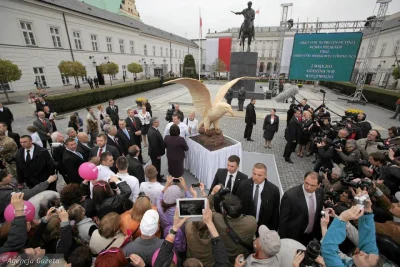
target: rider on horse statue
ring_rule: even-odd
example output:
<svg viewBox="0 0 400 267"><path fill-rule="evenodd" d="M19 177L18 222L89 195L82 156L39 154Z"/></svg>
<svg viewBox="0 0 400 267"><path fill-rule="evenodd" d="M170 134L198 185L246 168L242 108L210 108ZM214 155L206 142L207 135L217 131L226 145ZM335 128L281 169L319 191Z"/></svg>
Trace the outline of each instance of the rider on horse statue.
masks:
<svg viewBox="0 0 400 267"><path fill-rule="evenodd" d="M246 20L242 23L239 34L239 38L237 39L240 39L243 33L246 29L245 28L245 23L248 22L251 26L252 37L255 41L254 21L255 17L255 12L253 8L252 10L252 3L250 0L248 3L248 8L245 9L241 12L233 12L237 15L243 15L245 19Z"/></svg>

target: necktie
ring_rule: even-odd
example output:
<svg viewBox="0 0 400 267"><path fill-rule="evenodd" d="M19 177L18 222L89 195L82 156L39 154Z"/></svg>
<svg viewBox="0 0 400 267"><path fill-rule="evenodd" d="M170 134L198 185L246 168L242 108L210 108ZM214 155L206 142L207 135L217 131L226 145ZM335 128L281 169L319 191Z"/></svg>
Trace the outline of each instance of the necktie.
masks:
<svg viewBox="0 0 400 267"><path fill-rule="evenodd" d="M133 118L131 118L132 121L135 129L136 129L136 120Z"/></svg>
<svg viewBox="0 0 400 267"><path fill-rule="evenodd" d="M229 175L229 180L228 178L227 186L226 187L230 189L232 189L232 179L233 175Z"/></svg>
<svg viewBox="0 0 400 267"><path fill-rule="evenodd" d="M99 157L101 157L103 150L102 148L99 148Z"/></svg>
<svg viewBox="0 0 400 267"><path fill-rule="evenodd" d="M115 143L117 147L119 147L118 142L118 138L115 137L114 139L114 143Z"/></svg>
<svg viewBox="0 0 400 267"><path fill-rule="evenodd" d="M307 233L311 233L313 230L315 215L315 204L312 195L309 196L308 214L309 220L308 225L305 232Z"/></svg>
<svg viewBox="0 0 400 267"><path fill-rule="evenodd" d="M256 188L253 200L254 210L255 211L254 216L257 217L258 206L259 194L259 185L257 185Z"/></svg>
<svg viewBox="0 0 400 267"><path fill-rule="evenodd" d="M75 152L77 156L78 155L83 161L83 156L78 152L77 151Z"/></svg>
<svg viewBox="0 0 400 267"><path fill-rule="evenodd" d="M44 118L43 120L42 118L42 121L45 127L47 127L47 125Z"/></svg>
<svg viewBox="0 0 400 267"><path fill-rule="evenodd" d="M127 130L125 129L124 128L124 132L129 140L130 140L130 136Z"/></svg>
<svg viewBox="0 0 400 267"><path fill-rule="evenodd" d="M31 160L30 150L26 150L27 153L26 158L26 162L32 161Z"/></svg>

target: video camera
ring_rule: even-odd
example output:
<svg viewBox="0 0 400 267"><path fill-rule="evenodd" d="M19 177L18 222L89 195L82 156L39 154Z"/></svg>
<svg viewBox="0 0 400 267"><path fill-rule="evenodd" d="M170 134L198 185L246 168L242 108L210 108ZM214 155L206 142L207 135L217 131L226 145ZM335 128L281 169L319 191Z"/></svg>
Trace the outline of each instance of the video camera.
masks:
<svg viewBox="0 0 400 267"><path fill-rule="evenodd" d="M376 147L380 150L384 150L386 151L390 149L391 149L395 152L395 156L399 156L400 154L400 137L396 137L389 140L389 141L381 139L377 140L377 142L381 142L385 145L379 145Z"/></svg>
<svg viewBox="0 0 400 267"><path fill-rule="evenodd" d="M220 190L214 195L214 207L216 212L221 213L222 213L220 202L221 204L224 200L226 195L230 193L231 193L230 189L226 187L222 186L221 186Z"/></svg>
<svg viewBox="0 0 400 267"><path fill-rule="evenodd" d="M325 173L327 174L327 178L330 182L332 179L332 173L331 169L322 167L320 167L319 172L321 173Z"/></svg>
<svg viewBox="0 0 400 267"><path fill-rule="evenodd" d="M299 266L301 267L308 266L320 266L319 264L315 262L315 261L320 254L321 252L321 243L314 239L307 244L306 250L297 250L297 253L302 252L304 253L304 258L302 262L301 262Z"/></svg>
<svg viewBox="0 0 400 267"><path fill-rule="evenodd" d="M361 181L359 182L353 182L353 179L355 178L345 177L340 181L343 186L357 188L362 188L360 189L366 188L368 189L373 186L373 184L371 180L367 179L361 179Z"/></svg>
<svg viewBox="0 0 400 267"><path fill-rule="evenodd" d="M340 193L336 191L325 191L323 199L323 206L326 208L334 208L334 203L338 203L340 200Z"/></svg>
<svg viewBox="0 0 400 267"><path fill-rule="evenodd" d="M340 139L333 141L332 146L336 149L340 149L340 147L343 151L345 150L346 140L347 139Z"/></svg>

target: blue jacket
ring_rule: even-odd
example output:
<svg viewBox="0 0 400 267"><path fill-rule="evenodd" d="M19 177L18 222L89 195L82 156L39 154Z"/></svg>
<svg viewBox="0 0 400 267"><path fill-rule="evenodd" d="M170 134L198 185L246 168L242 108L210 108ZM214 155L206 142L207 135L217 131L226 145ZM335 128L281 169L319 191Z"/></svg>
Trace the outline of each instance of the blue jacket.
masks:
<svg viewBox="0 0 400 267"><path fill-rule="evenodd" d="M321 252L327 267L346 266L353 266L353 262L352 258L348 257L341 257L340 254L342 254L339 250L339 245L345 240L346 236L346 223L337 218L336 217L328 229L328 230L323 240ZM374 218L374 214L366 214L359 218L358 223L359 239L358 246L360 250L366 253L371 254L380 255L376 244L376 240Z"/></svg>

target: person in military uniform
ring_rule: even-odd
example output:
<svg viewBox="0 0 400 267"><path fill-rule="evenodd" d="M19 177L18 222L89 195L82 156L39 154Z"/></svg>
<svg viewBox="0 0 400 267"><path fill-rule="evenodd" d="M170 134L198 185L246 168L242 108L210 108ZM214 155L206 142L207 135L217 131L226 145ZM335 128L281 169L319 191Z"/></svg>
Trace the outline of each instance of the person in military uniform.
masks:
<svg viewBox="0 0 400 267"><path fill-rule="evenodd" d="M245 9L241 12L233 12L237 15L243 15L245 19L245 21L250 20L252 29L252 37L255 41L255 33L254 26L255 12L253 8L252 10L252 3L250 0L248 3L248 8ZM244 31L244 23L246 22L243 22L241 26L238 39L240 39L242 34Z"/></svg>
<svg viewBox="0 0 400 267"><path fill-rule="evenodd" d="M6 136L4 131L0 131L0 158L2 162L3 166L5 166L8 172L9 173L14 177L16 177L16 165L15 156L18 150L18 149L17 145L13 139L7 136Z"/></svg>
<svg viewBox="0 0 400 267"><path fill-rule="evenodd" d="M234 93L232 88L230 88L227 92L225 96L226 99L228 104L231 105L231 102L233 98L233 93Z"/></svg>
<svg viewBox="0 0 400 267"><path fill-rule="evenodd" d="M239 89L238 94L238 111L243 111L244 102L246 98L246 91L243 86L242 88L241 86L241 89Z"/></svg>

